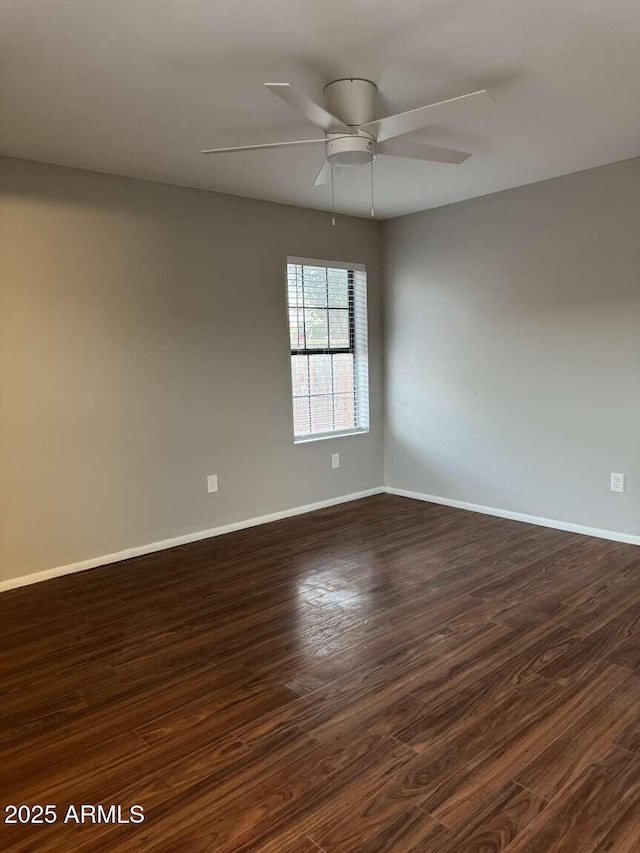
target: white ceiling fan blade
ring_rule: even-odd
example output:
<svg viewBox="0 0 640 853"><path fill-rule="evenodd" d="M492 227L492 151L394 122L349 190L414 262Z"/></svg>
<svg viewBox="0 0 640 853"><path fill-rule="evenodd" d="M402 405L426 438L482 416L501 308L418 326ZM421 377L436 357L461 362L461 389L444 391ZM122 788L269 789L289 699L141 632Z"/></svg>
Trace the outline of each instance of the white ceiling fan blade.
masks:
<svg viewBox="0 0 640 853"><path fill-rule="evenodd" d="M331 164L326 159L316 178L313 186L318 186L325 185L329 183L331 178Z"/></svg>
<svg viewBox="0 0 640 853"><path fill-rule="evenodd" d="M471 103L490 103L495 101L488 91L482 90L387 117L362 125L361 128L373 133L380 142L411 132L447 118L458 110L463 109Z"/></svg>
<svg viewBox="0 0 640 853"><path fill-rule="evenodd" d="M256 150L262 150L313 144L324 143L327 141L323 138L322 139L300 140L261 144L201 150L201 153L205 154L220 153L229 153Z"/></svg>
<svg viewBox="0 0 640 853"><path fill-rule="evenodd" d="M299 92L288 83L265 83L264 85L277 96L299 111L311 122L326 132L341 132L352 134L356 131L344 123L305 95Z"/></svg>
<svg viewBox="0 0 640 853"><path fill-rule="evenodd" d="M385 141L377 145L377 154L443 163L460 164L464 162L473 155L469 153L441 147L424 144L417 141L397 138Z"/></svg>

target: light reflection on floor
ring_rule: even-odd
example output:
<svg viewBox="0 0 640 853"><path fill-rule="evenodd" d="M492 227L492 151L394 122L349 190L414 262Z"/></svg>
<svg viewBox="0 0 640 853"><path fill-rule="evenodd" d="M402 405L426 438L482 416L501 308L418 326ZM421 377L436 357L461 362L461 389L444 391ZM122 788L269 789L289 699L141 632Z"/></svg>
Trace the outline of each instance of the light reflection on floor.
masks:
<svg viewBox="0 0 640 853"><path fill-rule="evenodd" d="M296 581L296 599L298 626L299 651L308 663L321 660L349 645L355 645L363 640L367 633L372 604L372 593L368 588L369 575L375 568L364 565L361 558L357 564L347 559L322 559L321 564L307 565Z"/></svg>

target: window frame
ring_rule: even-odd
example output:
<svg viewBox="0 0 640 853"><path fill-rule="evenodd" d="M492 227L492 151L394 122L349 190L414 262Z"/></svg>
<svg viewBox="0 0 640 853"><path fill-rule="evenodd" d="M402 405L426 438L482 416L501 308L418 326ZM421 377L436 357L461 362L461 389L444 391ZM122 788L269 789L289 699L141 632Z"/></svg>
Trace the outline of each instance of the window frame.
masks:
<svg viewBox="0 0 640 853"><path fill-rule="evenodd" d="M287 324L289 379L292 434L294 445L354 435L368 434L370 430L368 413L366 419L366 425L328 431L320 433L312 433L296 435L293 408L294 397L293 392L292 357L299 356L349 354L353 356L354 386L354 406L356 411L359 404L357 397L357 361L359 356L356 351L356 313L355 272L361 272L366 276L366 267L362 264L288 256L286 260L285 269ZM289 300L288 295L288 270L290 265L297 266L317 266L329 269L345 269L348 275L348 332L349 344L345 347L330 347L330 334L328 328L327 347L306 348L292 348L290 344L291 333ZM365 306L365 323L368 331L368 311ZM367 368L367 402L369 394ZM328 322L330 306L327 306ZM308 396L326 396L309 394Z"/></svg>

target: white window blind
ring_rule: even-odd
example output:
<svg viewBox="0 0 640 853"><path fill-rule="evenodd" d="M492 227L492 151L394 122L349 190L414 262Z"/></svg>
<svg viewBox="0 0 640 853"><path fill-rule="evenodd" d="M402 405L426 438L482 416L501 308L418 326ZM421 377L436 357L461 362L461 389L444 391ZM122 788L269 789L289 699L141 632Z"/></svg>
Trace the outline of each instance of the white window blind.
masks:
<svg viewBox="0 0 640 853"><path fill-rule="evenodd" d="M363 265L295 258L288 258L287 270L294 434L295 441L366 431L369 426L366 269Z"/></svg>

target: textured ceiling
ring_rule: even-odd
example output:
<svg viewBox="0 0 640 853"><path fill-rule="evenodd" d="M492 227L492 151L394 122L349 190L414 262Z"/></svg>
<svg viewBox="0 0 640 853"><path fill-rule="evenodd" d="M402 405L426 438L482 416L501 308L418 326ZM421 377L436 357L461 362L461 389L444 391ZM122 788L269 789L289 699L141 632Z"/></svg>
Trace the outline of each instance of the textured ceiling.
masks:
<svg viewBox="0 0 640 853"><path fill-rule="evenodd" d="M262 87L263 81L287 81L319 100L324 83L343 76L367 77L379 85L379 116L487 87L497 104L411 135L419 140L475 152L462 166L380 158L375 165L376 215L386 218L640 155L640 2L634 0L348 0L0 0L3 66L1 152L9 155L329 210L330 189L312 187L322 160L322 146L211 157L199 154L200 148L316 137L316 129ZM336 172L336 207L356 215L369 215L369 172L363 167Z"/></svg>

